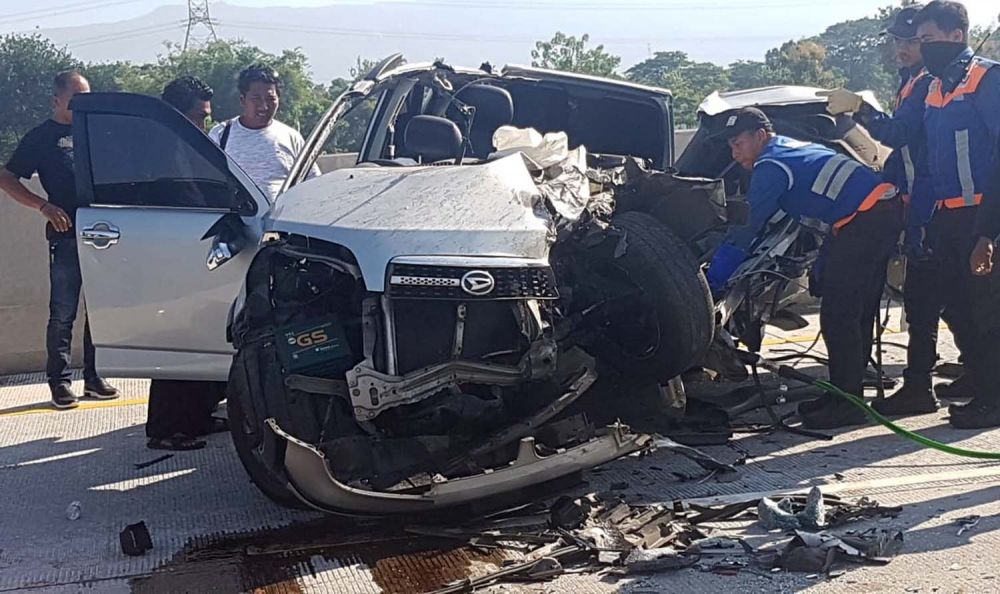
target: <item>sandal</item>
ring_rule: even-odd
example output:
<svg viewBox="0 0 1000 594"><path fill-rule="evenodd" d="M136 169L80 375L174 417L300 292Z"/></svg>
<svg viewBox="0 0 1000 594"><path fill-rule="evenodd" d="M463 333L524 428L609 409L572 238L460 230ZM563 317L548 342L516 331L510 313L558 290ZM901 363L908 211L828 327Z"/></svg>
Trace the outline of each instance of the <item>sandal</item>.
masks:
<svg viewBox="0 0 1000 594"><path fill-rule="evenodd" d="M158 450L181 451L187 451L203 449L207 445L205 441L182 434L178 433L168 438L151 438L147 443L147 448Z"/></svg>

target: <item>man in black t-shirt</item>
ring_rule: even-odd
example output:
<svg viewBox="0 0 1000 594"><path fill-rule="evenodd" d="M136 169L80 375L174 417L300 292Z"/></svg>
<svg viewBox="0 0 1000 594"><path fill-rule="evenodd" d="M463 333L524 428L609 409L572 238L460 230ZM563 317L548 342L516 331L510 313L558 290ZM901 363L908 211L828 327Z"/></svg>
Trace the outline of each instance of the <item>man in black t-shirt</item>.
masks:
<svg viewBox="0 0 1000 594"><path fill-rule="evenodd" d="M53 405L57 408L75 408L79 400L71 388L71 375L69 368L71 357L72 329L79 305L82 281L74 227L76 208L76 197L73 161L72 113L68 106L74 94L90 92L89 83L79 72L71 71L59 74L53 82L53 117L25 134L4 169L0 169L0 188L20 204L39 211L46 220L46 236L49 241L50 281L50 313L46 336L48 381L51 389ZM95 352L88 325L84 324L85 396L101 399L118 398L118 392L98 376L95 365ZM48 196L48 200L30 192L19 179L30 179L36 172Z"/></svg>

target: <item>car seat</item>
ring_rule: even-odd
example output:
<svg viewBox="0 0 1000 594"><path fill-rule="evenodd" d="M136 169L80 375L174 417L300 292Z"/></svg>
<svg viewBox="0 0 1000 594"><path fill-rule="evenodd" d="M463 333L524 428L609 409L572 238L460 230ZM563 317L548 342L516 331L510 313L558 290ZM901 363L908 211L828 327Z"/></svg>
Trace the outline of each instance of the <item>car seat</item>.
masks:
<svg viewBox="0 0 1000 594"><path fill-rule="evenodd" d="M445 160L456 159L460 156L462 147L462 135L457 125L447 118L437 116L419 115L414 117L407 123L404 133L404 143L407 154L415 158L422 163L428 163Z"/></svg>
<svg viewBox="0 0 1000 594"><path fill-rule="evenodd" d="M466 155L480 159L486 159L495 149L493 142L493 135L499 127L512 124L514 113L513 99L511 95L506 89L484 84L472 84L460 90L456 95L457 100L476 109L468 139L470 144Z"/></svg>

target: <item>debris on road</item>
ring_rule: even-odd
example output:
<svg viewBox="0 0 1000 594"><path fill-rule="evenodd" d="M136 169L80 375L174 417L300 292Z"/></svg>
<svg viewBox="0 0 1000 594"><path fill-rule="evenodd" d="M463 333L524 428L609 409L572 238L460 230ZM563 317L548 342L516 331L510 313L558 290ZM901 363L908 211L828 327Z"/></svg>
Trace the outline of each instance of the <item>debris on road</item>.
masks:
<svg viewBox="0 0 1000 594"><path fill-rule="evenodd" d="M72 501L68 506L65 513L68 520L73 521L77 520L81 517L81 513L82 507L80 501Z"/></svg>
<svg viewBox="0 0 1000 594"><path fill-rule="evenodd" d="M826 513L821 490L817 487L813 487L809 493L804 507L798 512L793 511L793 501L789 498L784 498L777 502L766 497L761 500L757 507L760 525L768 530L780 529L785 530L796 530L801 528L820 529L826 525Z"/></svg>
<svg viewBox="0 0 1000 594"><path fill-rule="evenodd" d="M981 516L977 515L969 515L955 520L955 524L961 527L957 532L956 536L961 536L966 532L972 529L979 523Z"/></svg>
<svg viewBox="0 0 1000 594"><path fill-rule="evenodd" d="M138 470L144 469L167 460L173 458L175 454L167 454L148 461L134 464L134 468Z"/></svg>
<svg viewBox="0 0 1000 594"><path fill-rule="evenodd" d="M141 556L153 548L153 546L150 533L144 521L126 526L121 532L119 536L121 549L124 554L130 556Z"/></svg>
<svg viewBox="0 0 1000 594"><path fill-rule="evenodd" d="M825 533L814 533L797 530L796 535L786 546L778 559L779 567L792 571L828 573L835 562L842 561L883 565L902 548L903 540L902 531L874 528L855 536L837 536Z"/></svg>

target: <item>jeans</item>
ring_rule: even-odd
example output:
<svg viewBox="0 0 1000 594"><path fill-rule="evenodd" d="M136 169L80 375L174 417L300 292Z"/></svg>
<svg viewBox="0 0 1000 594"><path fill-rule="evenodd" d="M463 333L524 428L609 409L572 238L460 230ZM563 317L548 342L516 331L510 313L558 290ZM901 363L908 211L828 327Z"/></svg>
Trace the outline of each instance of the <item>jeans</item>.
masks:
<svg viewBox="0 0 1000 594"><path fill-rule="evenodd" d="M82 278L77 247L75 238L68 238L49 241L50 283L49 318L46 335L47 363L46 369L49 385L54 387L60 384L68 385L71 380L71 351L73 327L77 314L82 286ZM95 363L95 348L92 341L89 325L85 318L84 329L84 381L92 381L98 378Z"/></svg>

